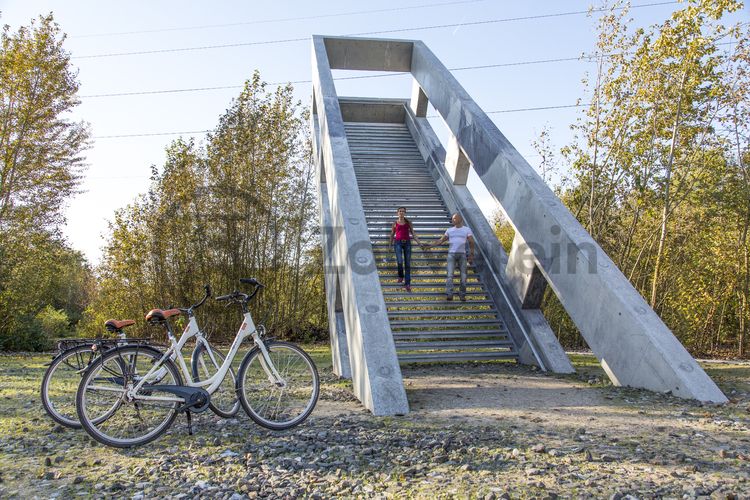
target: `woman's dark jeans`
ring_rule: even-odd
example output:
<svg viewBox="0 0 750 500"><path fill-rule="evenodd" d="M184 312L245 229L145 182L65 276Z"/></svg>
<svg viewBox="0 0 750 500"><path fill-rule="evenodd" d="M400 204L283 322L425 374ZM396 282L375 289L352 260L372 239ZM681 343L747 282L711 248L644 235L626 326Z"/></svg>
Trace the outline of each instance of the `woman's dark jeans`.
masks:
<svg viewBox="0 0 750 500"><path fill-rule="evenodd" d="M411 240L396 240L394 244L394 249L396 256L399 278L403 278L405 286L409 286L411 279L410 269L411 251Z"/></svg>

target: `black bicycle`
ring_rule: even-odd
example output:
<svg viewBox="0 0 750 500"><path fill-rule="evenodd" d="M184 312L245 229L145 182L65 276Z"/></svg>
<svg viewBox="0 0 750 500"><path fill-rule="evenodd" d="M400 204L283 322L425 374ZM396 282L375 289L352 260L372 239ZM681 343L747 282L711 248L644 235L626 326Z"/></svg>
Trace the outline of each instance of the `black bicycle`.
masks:
<svg viewBox="0 0 750 500"><path fill-rule="evenodd" d="M81 428L75 405L76 394L83 372L90 366L104 353L115 347L132 344L156 347L149 339L127 338L123 329L135 324L135 320L108 320L105 324L105 328L117 338L62 339L57 344L57 351L52 360L48 363L41 385L41 397L43 406L48 415L56 422L66 427L77 429Z"/></svg>

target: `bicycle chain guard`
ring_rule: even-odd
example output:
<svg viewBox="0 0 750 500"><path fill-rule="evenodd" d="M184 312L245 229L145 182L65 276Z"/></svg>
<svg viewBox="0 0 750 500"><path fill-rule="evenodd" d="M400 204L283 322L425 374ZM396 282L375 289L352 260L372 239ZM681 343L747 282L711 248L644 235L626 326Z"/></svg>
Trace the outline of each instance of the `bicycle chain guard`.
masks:
<svg viewBox="0 0 750 500"><path fill-rule="evenodd" d="M179 412L188 410L193 413L201 413L208 409L210 401L210 395L205 389L198 387L193 387L173 385L155 385L151 386L146 386L150 392L161 391L173 394L184 399L186 403L182 405L176 410Z"/></svg>

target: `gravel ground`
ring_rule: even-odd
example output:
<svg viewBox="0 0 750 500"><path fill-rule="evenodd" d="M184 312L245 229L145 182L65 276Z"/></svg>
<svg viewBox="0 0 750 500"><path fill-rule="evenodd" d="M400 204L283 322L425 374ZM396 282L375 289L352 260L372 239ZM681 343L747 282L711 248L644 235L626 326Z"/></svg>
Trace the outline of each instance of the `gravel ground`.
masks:
<svg viewBox="0 0 750 500"><path fill-rule="evenodd" d="M321 400L309 420L289 432L269 432L255 425L244 415L225 421L205 412L193 419L195 435L188 437L184 417L180 417L169 433L154 443L134 450L115 450L96 444L83 433L53 425L40 408L37 386L46 357L3 357L0 365L0 497L20 498L83 497L131 498L294 498L298 497L461 498L750 498L750 367L718 363L711 373L733 400L725 406L706 405L643 391L613 387L601 381L601 371L589 361L576 361L578 375L565 377L548 375L515 364L497 363L403 367L405 382L412 412L402 417L373 417L352 397L349 388L323 367Z"/></svg>

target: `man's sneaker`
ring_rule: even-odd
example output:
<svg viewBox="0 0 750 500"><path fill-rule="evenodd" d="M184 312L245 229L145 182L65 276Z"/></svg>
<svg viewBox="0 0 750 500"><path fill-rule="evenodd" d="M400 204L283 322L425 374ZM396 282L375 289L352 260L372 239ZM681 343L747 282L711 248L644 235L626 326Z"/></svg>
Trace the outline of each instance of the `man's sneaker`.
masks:
<svg viewBox="0 0 750 500"><path fill-rule="evenodd" d="M412 290L410 285L406 285L405 288L407 292L411 292Z"/></svg>
<svg viewBox="0 0 750 500"><path fill-rule="evenodd" d="M464 295L460 295L460 300L464 302L466 301L466 296Z"/></svg>
<svg viewBox="0 0 750 500"><path fill-rule="evenodd" d="M448 301L452 301L453 299L453 298L452 294L450 294L446 296L446 300Z"/></svg>
<svg viewBox="0 0 750 500"><path fill-rule="evenodd" d="M403 278L401 277L398 278L398 283L402 283L403 282Z"/></svg>

